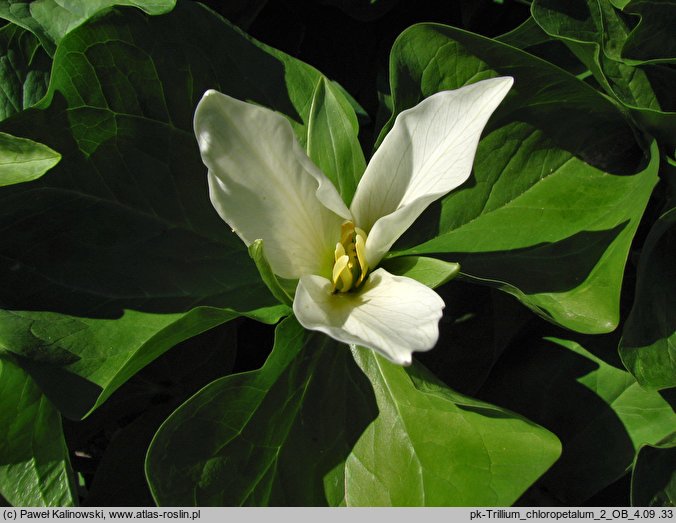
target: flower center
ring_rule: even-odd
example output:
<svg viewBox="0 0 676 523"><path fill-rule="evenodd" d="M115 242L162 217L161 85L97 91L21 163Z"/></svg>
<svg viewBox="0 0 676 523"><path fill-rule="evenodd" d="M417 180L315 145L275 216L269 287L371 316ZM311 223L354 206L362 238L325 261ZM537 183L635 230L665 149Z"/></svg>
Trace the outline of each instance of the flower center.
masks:
<svg viewBox="0 0 676 523"><path fill-rule="evenodd" d="M332 274L333 292L347 292L360 286L364 280L368 272L368 267L365 256L365 243L367 236L363 230L354 226L353 221L346 221L342 224L341 231L341 240L336 245L334 256L335 261Z"/></svg>

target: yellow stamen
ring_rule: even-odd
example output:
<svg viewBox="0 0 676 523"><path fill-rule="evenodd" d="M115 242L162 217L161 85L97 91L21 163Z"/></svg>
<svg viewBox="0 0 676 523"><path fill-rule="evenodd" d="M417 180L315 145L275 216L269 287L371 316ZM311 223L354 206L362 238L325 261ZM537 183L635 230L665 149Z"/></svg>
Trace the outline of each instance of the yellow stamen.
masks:
<svg viewBox="0 0 676 523"><path fill-rule="evenodd" d="M356 285L357 287L361 285L368 271L368 266L365 255L365 233L363 236L357 232L355 239L355 248L357 260L359 264L360 274L357 280Z"/></svg>
<svg viewBox="0 0 676 523"><path fill-rule="evenodd" d="M341 227L341 240L336 245L334 253L334 258L335 262L332 275L333 287L333 292L347 292L354 288L358 287L362 284L368 273L368 265L365 256L365 243L367 235L363 230L354 226L353 222L349 221L345 221Z"/></svg>
<svg viewBox="0 0 676 523"><path fill-rule="evenodd" d="M341 257L345 255L346 253L345 249L341 243L336 243L336 248L334 254L334 261L338 261Z"/></svg>
<svg viewBox="0 0 676 523"><path fill-rule="evenodd" d="M333 288L334 292L337 290L345 292L351 288L353 279L352 273L348 266L349 264L349 257L346 255L342 255L336 262L333 268L332 280L333 282ZM340 279L340 285L338 284Z"/></svg>

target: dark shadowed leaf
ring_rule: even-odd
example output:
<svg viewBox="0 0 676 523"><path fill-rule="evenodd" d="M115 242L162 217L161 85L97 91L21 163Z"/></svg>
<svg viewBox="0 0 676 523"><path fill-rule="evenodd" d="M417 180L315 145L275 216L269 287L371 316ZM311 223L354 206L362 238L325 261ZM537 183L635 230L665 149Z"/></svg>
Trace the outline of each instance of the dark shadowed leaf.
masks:
<svg viewBox="0 0 676 523"><path fill-rule="evenodd" d="M627 37L621 52L624 60L630 63L663 62L676 63L676 34L673 29L676 25L676 3L672 0L632 0L623 7L623 11L640 17L639 21Z"/></svg>
<svg viewBox="0 0 676 523"><path fill-rule="evenodd" d="M30 32L13 24L8 24L0 29L0 86L0 121L33 105L43 97L47 90L51 65L51 60L39 43L38 39Z"/></svg>
<svg viewBox="0 0 676 523"><path fill-rule="evenodd" d="M342 469L344 461L360 434L376 414L370 386L354 362L348 348L320 334L306 332L292 317L278 326L273 351L261 370L226 377L211 383L182 405L162 426L154 438L147 457L146 472L155 500L161 505L323 505L337 503L332 494L343 484Z"/></svg>
<svg viewBox="0 0 676 523"><path fill-rule="evenodd" d="M637 287L633 307L624 326L623 335L620 345L620 354L625 365L643 387L651 389L662 389L676 386L676 305L676 260L673 255L676 250L676 209L671 209L660 217L654 225L645 242L639 262Z"/></svg>
<svg viewBox="0 0 676 523"><path fill-rule="evenodd" d="M288 116L302 143L307 142L312 96L323 77L315 69L246 37L203 6L184 2L167 16L145 17L139 10L114 11L71 32L59 45L49 92L38 109L28 110L5 122L5 130L45 143L63 155L63 161L39 181L4 188L0 194L4 232L0 252L4 283L0 288L0 348L18 355L20 364L34 376L52 400L70 416L80 416L99 403L133 374L172 345L243 313L269 323L288 313L266 290L244 245L219 218L209 203L206 177L192 130L192 115L199 98L210 87L272 108Z"/></svg>
<svg viewBox="0 0 676 523"><path fill-rule="evenodd" d="M630 65L622 60L622 49L630 35L630 29L625 19L607 0L535 0L532 5L532 16L545 32L565 43L574 54L587 66L601 86L612 96L629 110L636 123L667 144L674 145L676 133L676 98L672 87L676 79L676 73L671 69L661 65L642 64ZM651 42L660 40L660 33L651 35Z"/></svg>
<svg viewBox="0 0 676 523"><path fill-rule="evenodd" d="M668 438L655 445L645 445L640 448L634 462L631 486L631 502L633 506L657 506L672 507L676 506L676 433L672 433Z"/></svg>
<svg viewBox="0 0 676 523"><path fill-rule="evenodd" d="M598 338L588 340L593 353L573 341L544 337L535 328L532 333L513 345L510 350L498 363L480 393L480 397L516 411L550 430L561 439L563 450L561 458L537 485L564 505L579 505L624 475L633 461L635 452L643 444L654 444L670 433L676 423L676 417L670 405L657 393L644 390L616 361L613 342L604 346ZM553 328L543 327L545 333Z"/></svg>

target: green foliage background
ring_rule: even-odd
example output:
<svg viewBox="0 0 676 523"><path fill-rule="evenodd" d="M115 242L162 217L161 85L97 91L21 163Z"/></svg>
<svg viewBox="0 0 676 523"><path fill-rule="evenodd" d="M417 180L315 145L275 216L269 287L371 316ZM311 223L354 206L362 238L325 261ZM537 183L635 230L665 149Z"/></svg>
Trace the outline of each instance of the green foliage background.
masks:
<svg viewBox="0 0 676 523"><path fill-rule="evenodd" d="M0 0L0 171L0 505L220 505L648 505L673 506L676 486L674 460L675 314L674 210L676 125L674 3L668 0L572 0L421 2L339 0L210 2L209 6L187 0L81 1L76 0ZM208 88L277 110L288 117L301 144L349 203L368 159L401 112L437 92L505 74L516 83L482 135L471 180L429 208L383 260L386 269L436 287L446 304L438 346L407 368L396 367L366 349L345 347L321 334L305 331L291 315L288 297L267 266L259 244L247 250L213 211L192 127L193 108Z"/></svg>

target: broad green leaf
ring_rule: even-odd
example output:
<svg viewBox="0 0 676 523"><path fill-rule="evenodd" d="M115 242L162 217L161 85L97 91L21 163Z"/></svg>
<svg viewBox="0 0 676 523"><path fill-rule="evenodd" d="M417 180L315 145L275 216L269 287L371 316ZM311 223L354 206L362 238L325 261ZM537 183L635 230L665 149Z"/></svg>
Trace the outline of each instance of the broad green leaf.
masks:
<svg viewBox="0 0 676 523"><path fill-rule="evenodd" d="M163 421L182 403L209 382L231 373L239 347L243 352L248 348L242 343L238 343L240 325L232 322L185 341L161 356L126 383L92 416L70 427L69 446L74 449L87 448L92 434L114 434L97 464L93 479L87 483L86 502L87 506L150 506L154 504L145 476L145 455L155 433Z"/></svg>
<svg viewBox="0 0 676 523"><path fill-rule="evenodd" d="M457 276L460 271L460 265L433 258L418 256L412 256L408 257L402 257L385 260L381 265L389 272L396 275L409 277L422 283L431 288L436 288L446 283Z"/></svg>
<svg viewBox="0 0 676 523"><path fill-rule="evenodd" d="M345 504L349 506L478 506L509 505L556 461L560 453L559 440L549 432L525 419L500 408L459 395L439 383L427 373L414 367L411 371L389 363L369 350L359 348L354 351L356 360L373 385L378 405L379 415L360 438L346 462L345 471Z"/></svg>
<svg viewBox="0 0 676 523"><path fill-rule="evenodd" d="M287 115L302 141L306 138L312 95L323 77L315 69L250 39L203 6L186 1L165 17L147 17L137 10L114 11L72 31L58 46L49 92L38 108L25 111L3 123L3 130L44 143L64 155L58 166L36 182L6 187L0 191L0 228L4 229L0 250L3 282L0 286L0 350L14 352L52 400L70 416L79 416L100 403L136 371L176 343L243 313L262 321L274 322L289 311L267 291L244 245L219 218L209 202L205 168L200 159L192 128L194 106L209 87L267 106Z"/></svg>
<svg viewBox="0 0 676 523"><path fill-rule="evenodd" d="M676 248L676 209L671 209L659 218L652 228L644 244L638 266L638 277L633 307L624 326L622 339L620 343L620 354L624 364L642 386L649 389L662 389L676 386L676 299L676 266L674 255Z"/></svg>
<svg viewBox="0 0 676 523"><path fill-rule="evenodd" d="M188 312L159 314L132 310L122 310L118 318L76 316L56 313L10 310L0 310L0 353L9 352L17 357L17 361L32 377L62 413L71 418L82 417L102 403L129 378L161 354L183 340L242 315L230 309L207 307L197 307ZM283 315L288 313L288 309L280 305L260 309L244 315L269 323L274 323Z"/></svg>
<svg viewBox="0 0 676 523"><path fill-rule="evenodd" d="M365 168L365 159L357 136L359 128L356 116L349 102L332 83L323 78L318 83L313 95L308 124L307 150L310 157L335 185L346 204L350 204L360 178Z"/></svg>
<svg viewBox="0 0 676 523"><path fill-rule="evenodd" d="M512 30L495 38L495 40L511 46L528 52L562 68L576 75L587 74L588 72L585 66L568 50L564 44L544 32L531 16L518 26Z"/></svg>
<svg viewBox="0 0 676 523"><path fill-rule="evenodd" d="M516 345L500 360L480 394L484 400L496 402L521 414L549 429L561 439L563 450L561 458L541 480L539 486L555 498L557 503L579 505L624 475L632 463L636 449L645 444L655 444L674 430L676 415L668 402L657 393L644 390L618 362L609 363L605 360L615 357L613 344L602 345L603 338L591 338L587 344L593 348L593 353L574 341L545 337L536 329L532 329L532 334ZM547 326L545 332L551 332L551 327Z"/></svg>
<svg viewBox="0 0 676 523"><path fill-rule="evenodd" d="M639 21L627 37L622 50L622 58L629 63L639 64L649 62L665 62L672 63L676 62L676 36L674 32L676 25L676 3L672 0L634 0L621 7L625 13L631 13L640 17Z"/></svg>
<svg viewBox="0 0 676 523"><path fill-rule="evenodd" d="M631 505L636 506L657 506L672 507L676 506L676 433L672 433L668 438L656 445L645 445L640 448L636 456L633 467L631 487Z"/></svg>
<svg viewBox="0 0 676 523"><path fill-rule="evenodd" d="M77 503L67 449L62 430L61 416L32 380L22 369L7 359L0 358L0 448L0 495L14 506L71 506Z"/></svg>
<svg viewBox="0 0 676 523"><path fill-rule="evenodd" d="M391 56L391 80L396 114L436 92L499 75L514 75L515 86L492 118L477 151L472 179L430 208L395 246L393 255L434 255L460 263L465 277L503 289L549 320L577 331L594 333L612 331L618 324L620 287L628 250L646 204L657 179L658 155L654 146L648 165L637 165L643 159L630 126L615 105L583 82L547 63L504 44L454 28L423 23L406 30L395 43Z"/></svg>
<svg viewBox="0 0 676 523"><path fill-rule="evenodd" d="M296 505L324 505L337 502L328 494L341 486L343 463L360 434L376 414L370 386L355 364L348 348L320 334L306 332L292 317L278 325L273 352L260 370L229 376L212 382L180 407L160 428L149 449L146 464L146 473L155 501L161 505Z"/></svg>
<svg viewBox="0 0 676 523"><path fill-rule="evenodd" d="M31 181L43 176L46 172L57 164L61 158L60 154L46 146L28 139L16 137L9 134L0 132L0 187Z"/></svg>
<svg viewBox="0 0 676 523"><path fill-rule="evenodd" d="M563 41L590 70L601 86L612 96L629 110L636 123L667 144L673 145L676 132L676 98L671 87L676 79L676 73L667 67L648 64L636 67L622 62L621 52L630 31L625 21L607 0L535 0L532 5L533 18L548 34Z"/></svg>
<svg viewBox="0 0 676 523"><path fill-rule="evenodd" d="M0 17L10 21L33 32L50 55L54 54L56 46L66 34L104 9L114 6L132 6L137 7L152 15L164 14L172 10L177 0L20 0L0 0Z"/></svg>
<svg viewBox="0 0 676 523"><path fill-rule="evenodd" d="M47 90L51 65L51 60L32 33L13 24L8 24L0 29L0 87L0 121L33 105L43 97Z"/></svg>

